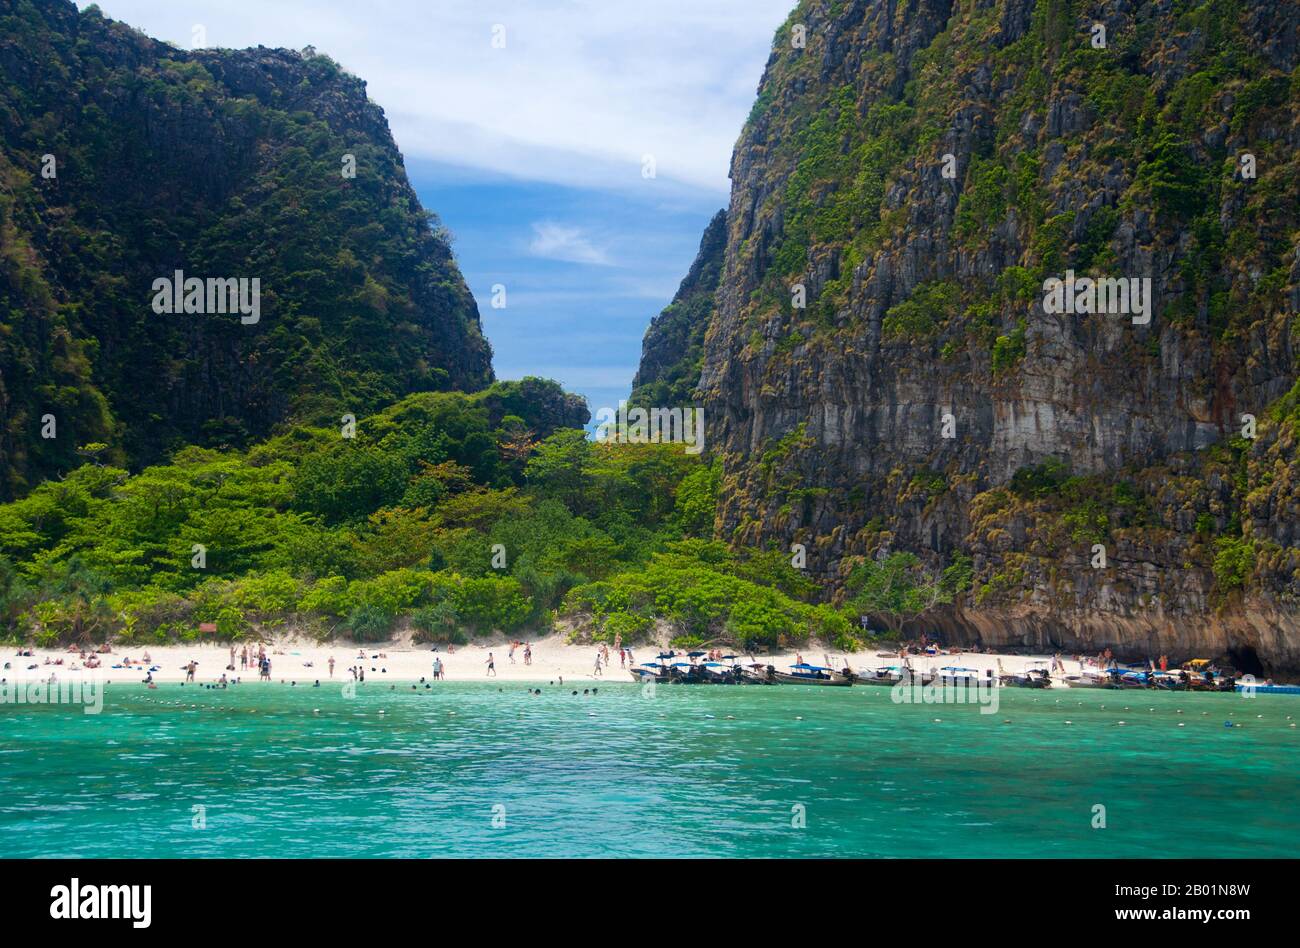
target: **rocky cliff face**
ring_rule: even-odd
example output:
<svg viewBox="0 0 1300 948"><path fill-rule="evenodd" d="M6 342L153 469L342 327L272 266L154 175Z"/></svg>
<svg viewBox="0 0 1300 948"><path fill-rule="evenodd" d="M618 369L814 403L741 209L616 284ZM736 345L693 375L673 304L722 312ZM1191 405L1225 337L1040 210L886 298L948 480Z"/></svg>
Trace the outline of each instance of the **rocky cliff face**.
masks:
<svg viewBox="0 0 1300 948"><path fill-rule="evenodd" d="M707 332L699 387L725 475L716 527L732 543L808 546L810 567L832 596L855 559L906 548L938 568L961 552L974 558L975 584L955 607L930 619L955 640L1093 651L1109 645L1124 656L1226 654L1245 670L1300 670L1296 355L1300 340L1300 76L1296 72L1300 7L1263 0L1076 3L1069 0L804 0L778 32L753 112L734 151L724 268ZM1076 277L1150 281L1150 314L1049 312L1044 281Z"/></svg>
<svg viewBox="0 0 1300 948"><path fill-rule="evenodd" d="M0 499L98 452L138 464L157 460L178 443L242 444L288 419L335 424L345 411L361 416L409 392L445 388L477 389L491 381L490 349L480 332L478 311L435 220L419 206L380 108L366 98L365 85L322 55L270 49L182 51L64 0L3 0L0 4L0 251L4 320L0 341ZM260 315L255 325L230 315L154 312L154 281L179 271L192 278L260 280ZM57 438L40 438L41 416L57 418Z"/></svg>
<svg viewBox="0 0 1300 948"><path fill-rule="evenodd" d="M697 256L669 306L653 319L643 339L642 358L634 380L630 403L647 407L682 407L692 404L702 365L705 333L713 315L715 299L722 270L727 237L726 211L719 211L706 227Z"/></svg>

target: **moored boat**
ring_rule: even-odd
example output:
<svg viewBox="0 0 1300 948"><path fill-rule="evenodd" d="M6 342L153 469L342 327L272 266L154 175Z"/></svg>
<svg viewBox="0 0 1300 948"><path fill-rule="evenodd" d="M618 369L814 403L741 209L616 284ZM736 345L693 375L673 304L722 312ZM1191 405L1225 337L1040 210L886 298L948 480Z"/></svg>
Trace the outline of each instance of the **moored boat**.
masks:
<svg viewBox="0 0 1300 948"><path fill-rule="evenodd" d="M1000 683L1005 686L1038 689L1051 687L1051 678L1045 662L1036 662L1030 664L1022 671L1018 673L1004 673L999 675Z"/></svg>
<svg viewBox="0 0 1300 948"><path fill-rule="evenodd" d="M1236 681L1235 686L1235 691L1245 694L1275 694L1300 695L1300 685L1292 684L1257 683Z"/></svg>
<svg viewBox="0 0 1300 948"><path fill-rule="evenodd" d="M848 686L852 684L852 678L842 673L829 668L802 663L790 666L791 671L787 673L773 670L772 674L778 684L791 684L829 686Z"/></svg>
<svg viewBox="0 0 1300 948"><path fill-rule="evenodd" d="M1108 670L1109 681L1106 687L1114 689L1144 689L1153 687L1147 671L1136 669L1112 668Z"/></svg>
<svg viewBox="0 0 1300 948"><path fill-rule="evenodd" d="M1085 672L1083 674L1066 676L1064 680L1067 686L1071 688L1091 688L1098 689L1108 687L1108 677L1101 673Z"/></svg>
<svg viewBox="0 0 1300 948"><path fill-rule="evenodd" d="M897 684L907 675L911 674L909 670L905 669L900 666L894 665L871 670L866 670L855 673L854 684L892 686Z"/></svg>
<svg viewBox="0 0 1300 948"><path fill-rule="evenodd" d="M937 684L948 686L991 686L997 683L993 676L992 670L981 671L977 669L954 666L943 666L933 673L932 678Z"/></svg>

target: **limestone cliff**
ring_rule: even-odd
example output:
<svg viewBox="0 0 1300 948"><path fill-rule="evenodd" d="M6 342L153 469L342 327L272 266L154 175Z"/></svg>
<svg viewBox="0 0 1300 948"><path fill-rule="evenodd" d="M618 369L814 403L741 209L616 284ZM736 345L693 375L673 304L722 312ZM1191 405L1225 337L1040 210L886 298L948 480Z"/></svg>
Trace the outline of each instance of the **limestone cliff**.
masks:
<svg viewBox="0 0 1300 948"><path fill-rule="evenodd" d="M492 380L490 348L480 331L478 311L436 220L419 206L381 108L367 98L365 83L315 51L178 49L65 0L0 0L0 500L97 454L136 465L157 461L177 444L243 445L289 420L334 424L345 411L360 417L410 392L445 388L480 389ZM188 278L260 280L260 317L254 325L235 317L153 312L153 282L179 270ZM57 420L57 438L41 438L41 417Z"/></svg>
<svg viewBox="0 0 1300 948"><path fill-rule="evenodd" d="M706 336L699 388L706 404L709 443L725 466L715 529L733 544L808 545L809 567L833 597L854 559L905 548L939 568L961 552L974 558L974 584L953 609L927 620L954 640L1092 651L1110 645L1123 656L1225 654L1246 671L1300 671L1300 493L1296 455L1300 280L1300 6L1264 0L1110 0L1088 4L1066 0L803 0L778 32L752 113L733 152L724 266ZM1048 313L1045 280L1078 277L1150 281L1151 315Z"/></svg>
<svg viewBox="0 0 1300 948"><path fill-rule="evenodd" d="M722 267L727 235L725 211L719 211L706 227L697 255L669 306L653 319L643 339L642 358L634 380L630 403L646 407L679 407L692 403L702 364L705 332L712 317Z"/></svg>

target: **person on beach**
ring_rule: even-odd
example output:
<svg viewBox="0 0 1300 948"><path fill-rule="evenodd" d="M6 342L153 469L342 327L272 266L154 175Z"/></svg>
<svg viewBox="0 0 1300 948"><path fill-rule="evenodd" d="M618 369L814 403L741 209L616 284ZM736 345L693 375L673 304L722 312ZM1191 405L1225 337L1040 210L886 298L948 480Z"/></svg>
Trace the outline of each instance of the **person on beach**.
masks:
<svg viewBox="0 0 1300 948"><path fill-rule="evenodd" d="M487 668L486 676L496 677L494 658L492 653L490 651L486 662Z"/></svg>
<svg viewBox="0 0 1300 948"><path fill-rule="evenodd" d="M525 666L530 666L532 655L530 643L525 643L524 650L524 662Z"/></svg>
<svg viewBox="0 0 1300 948"><path fill-rule="evenodd" d="M620 648L619 650L620 658L620 668L626 668L626 657L624 649Z"/></svg>
<svg viewBox="0 0 1300 948"><path fill-rule="evenodd" d="M358 679L359 683L364 683L365 673L365 669L363 665L358 668Z"/></svg>
<svg viewBox="0 0 1300 948"><path fill-rule="evenodd" d="M328 665L329 677L333 677L335 665L335 660L331 654L328 660Z"/></svg>
<svg viewBox="0 0 1300 948"><path fill-rule="evenodd" d="M248 662L248 649L246 644L240 649L240 658L241 670L246 670Z"/></svg>
<svg viewBox="0 0 1300 948"><path fill-rule="evenodd" d="M594 673L597 677L602 675L601 653L598 651L596 656Z"/></svg>
<svg viewBox="0 0 1300 948"><path fill-rule="evenodd" d="M441 660L439 657L435 656L433 663L433 676L434 680L441 680L443 677L443 668Z"/></svg>
<svg viewBox="0 0 1300 948"><path fill-rule="evenodd" d="M195 675L197 667L197 662L191 659L186 668L186 676L185 680L188 682L195 682Z"/></svg>
<svg viewBox="0 0 1300 948"><path fill-rule="evenodd" d="M514 655L518 642L512 641L509 648L508 657L510 663L513 664L515 663Z"/></svg>

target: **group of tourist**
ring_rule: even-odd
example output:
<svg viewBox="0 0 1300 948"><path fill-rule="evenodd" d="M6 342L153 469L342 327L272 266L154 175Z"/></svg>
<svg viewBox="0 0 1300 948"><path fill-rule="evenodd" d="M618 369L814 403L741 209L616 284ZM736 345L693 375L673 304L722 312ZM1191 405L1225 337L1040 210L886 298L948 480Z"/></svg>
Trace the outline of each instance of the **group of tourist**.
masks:
<svg viewBox="0 0 1300 948"><path fill-rule="evenodd" d="M611 652L608 644L602 644L597 650L593 675L603 677L603 668L609 667L611 660ZM620 659L620 668L626 668L632 664L634 659L630 648L622 647L619 643L620 639L616 637L615 643Z"/></svg>

